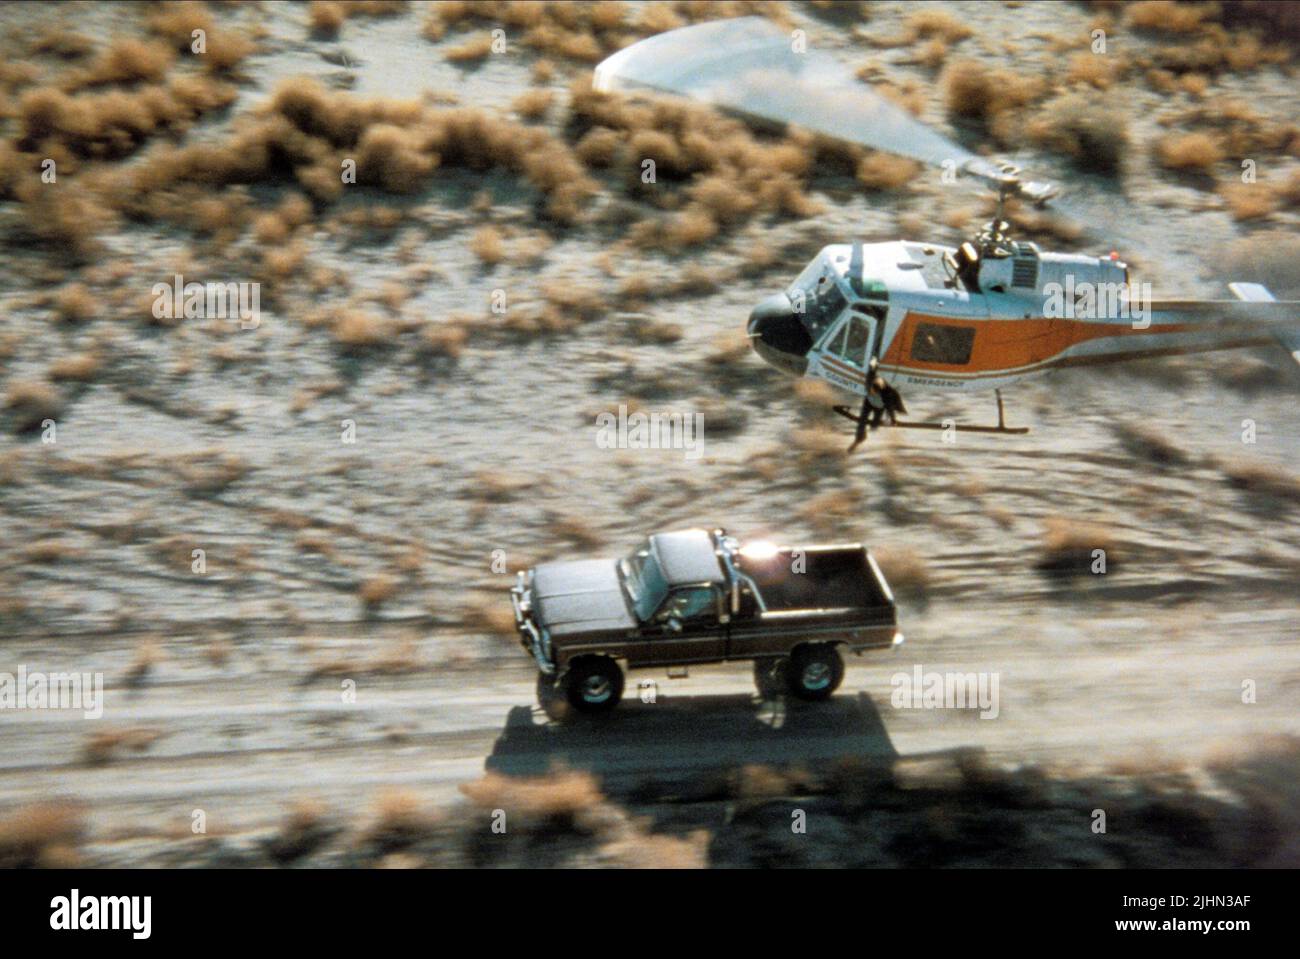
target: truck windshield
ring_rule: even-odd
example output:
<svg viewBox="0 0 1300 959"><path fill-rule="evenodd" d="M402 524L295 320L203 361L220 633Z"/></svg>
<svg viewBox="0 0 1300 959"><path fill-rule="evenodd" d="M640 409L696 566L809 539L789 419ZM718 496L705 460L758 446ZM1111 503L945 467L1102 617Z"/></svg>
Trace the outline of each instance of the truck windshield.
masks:
<svg viewBox="0 0 1300 959"><path fill-rule="evenodd" d="M659 607L667 592L667 584L648 539L630 555L618 562L624 585L638 619L643 622L648 620Z"/></svg>

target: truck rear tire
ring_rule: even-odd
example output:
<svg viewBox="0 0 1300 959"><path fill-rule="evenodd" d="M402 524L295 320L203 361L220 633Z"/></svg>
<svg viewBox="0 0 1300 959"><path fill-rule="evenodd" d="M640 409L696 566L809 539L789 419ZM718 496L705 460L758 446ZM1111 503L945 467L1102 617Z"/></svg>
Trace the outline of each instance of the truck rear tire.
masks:
<svg viewBox="0 0 1300 959"><path fill-rule="evenodd" d="M789 661L786 657L776 658L756 659L753 663L754 680L756 688L762 700L766 701L775 699L787 691L786 675L789 667Z"/></svg>
<svg viewBox="0 0 1300 959"><path fill-rule="evenodd" d="M787 688L791 695L807 701L821 701L829 698L842 683L844 672L844 662L837 647L830 644L813 644L796 648L792 653L786 673Z"/></svg>
<svg viewBox="0 0 1300 959"><path fill-rule="evenodd" d="M614 660L604 656L595 656L579 660L570 668L564 682L566 698L575 710L586 713L603 713L612 710L620 701L624 686L624 678L622 670Z"/></svg>

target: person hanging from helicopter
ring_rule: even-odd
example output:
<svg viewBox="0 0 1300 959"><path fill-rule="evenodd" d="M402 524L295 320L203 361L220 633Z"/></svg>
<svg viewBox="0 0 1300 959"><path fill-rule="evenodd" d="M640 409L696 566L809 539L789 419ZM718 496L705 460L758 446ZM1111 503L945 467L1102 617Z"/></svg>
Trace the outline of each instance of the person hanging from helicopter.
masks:
<svg viewBox="0 0 1300 959"><path fill-rule="evenodd" d="M850 452L867 439L868 430L874 430L880 427L887 415L891 426L897 423L896 413L907 413L899 391L886 382L878 371L878 360L874 356L869 361L867 377L867 390L859 416L855 439L850 448Z"/></svg>
<svg viewBox="0 0 1300 959"><path fill-rule="evenodd" d="M874 430L879 428L884 418L888 417L891 426L897 425L897 413L907 413L899 392L878 373L878 360L874 357L870 360L867 402L870 407L870 429Z"/></svg>

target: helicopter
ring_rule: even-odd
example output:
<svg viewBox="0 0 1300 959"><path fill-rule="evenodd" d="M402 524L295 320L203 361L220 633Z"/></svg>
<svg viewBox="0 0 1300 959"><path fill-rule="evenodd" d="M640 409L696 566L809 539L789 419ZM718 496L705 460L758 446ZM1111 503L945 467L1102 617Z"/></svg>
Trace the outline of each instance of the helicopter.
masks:
<svg viewBox="0 0 1300 959"><path fill-rule="evenodd" d="M861 399L861 408L833 407L857 426L850 453L889 415L889 426L1024 435L1028 428L1007 426L1001 390L1021 380L1059 368L1278 343L1300 364L1299 300L1279 301L1260 283L1229 283L1234 300L1153 299L1131 280L1129 268L1114 251L1104 256L1047 252L1032 242L1013 239L1006 213L1008 200L1063 212L1077 220L1106 223L1107 217L1078 212L1052 183L1023 178L1017 165L978 156L945 138L868 88L831 57L817 54L766 17L756 16L699 23L646 38L613 54L596 67L592 86L597 90L687 97L763 125L789 125L909 158L981 185L997 196L994 217L975 236L955 247L912 241L838 243L824 246L787 289L766 297L750 313L746 329L755 353L765 362L790 376L818 378ZM898 420L902 387L996 393L998 421L993 426Z"/></svg>

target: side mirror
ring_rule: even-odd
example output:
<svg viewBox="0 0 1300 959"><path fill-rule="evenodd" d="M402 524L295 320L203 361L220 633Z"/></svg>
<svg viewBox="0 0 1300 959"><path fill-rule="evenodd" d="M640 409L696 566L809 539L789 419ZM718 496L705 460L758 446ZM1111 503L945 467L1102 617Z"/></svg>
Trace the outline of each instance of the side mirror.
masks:
<svg viewBox="0 0 1300 959"><path fill-rule="evenodd" d="M680 633L683 628L681 620L678 617L674 616L668 619L665 625L666 630L675 633Z"/></svg>

